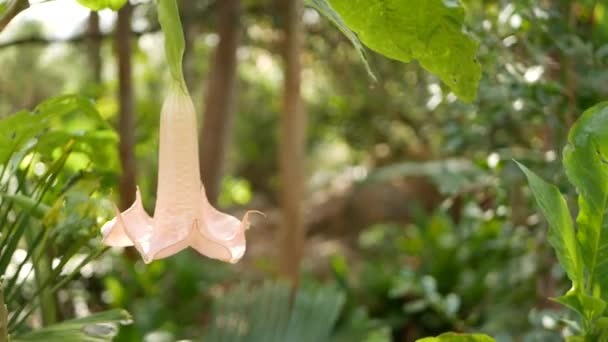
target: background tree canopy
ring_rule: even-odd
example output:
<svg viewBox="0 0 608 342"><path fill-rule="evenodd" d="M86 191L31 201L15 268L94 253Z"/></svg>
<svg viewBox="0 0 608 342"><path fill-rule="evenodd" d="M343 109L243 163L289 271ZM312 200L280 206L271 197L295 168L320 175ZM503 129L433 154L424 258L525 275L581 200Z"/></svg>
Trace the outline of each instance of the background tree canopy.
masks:
<svg viewBox="0 0 608 342"><path fill-rule="evenodd" d="M14 341L97 340L132 341L415 341L432 335L424 341L559 341L579 333L586 321L550 299L563 295L589 273L582 268L597 250L575 249L579 222L567 223L581 193L580 211L602 222L604 206L594 208L593 190L603 190L601 178L586 178L589 170L604 177L602 121L587 114L575 125L585 110L608 98L608 4L595 0L469 0L465 1L333 0L225 0L177 1L184 35L185 56L165 55L165 44L180 52L179 25L163 32L157 16L164 14L155 1L87 0L0 0L0 267L3 274L0 337L10 333ZM241 263L229 265L203 257L191 250L145 265L133 249L104 249L98 228L114 215L113 201L123 210L132 204L138 184L147 213L153 213L157 183L160 109L177 69L181 69L197 110L201 175L209 199L216 206L239 217L249 209L263 211L247 233L247 251ZM594 322L604 317L605 303L594 302L600 314L584 316ZM540 214L532 196L540 194L539 203L551 225ZM562 151L566 145L579 152L565 156L562 169ZM511 159L527 165L525 175Z"/></svg>

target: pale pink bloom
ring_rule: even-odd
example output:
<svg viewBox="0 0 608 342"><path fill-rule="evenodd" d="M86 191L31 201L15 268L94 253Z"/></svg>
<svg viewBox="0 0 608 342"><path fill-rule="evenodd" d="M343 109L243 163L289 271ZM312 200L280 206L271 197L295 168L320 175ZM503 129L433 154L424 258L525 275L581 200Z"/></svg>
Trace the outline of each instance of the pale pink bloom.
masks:
<svg viewBox="0 0 608 342"><path fill-rule="evenodd" d="M242 257L246 249L245 232L249 225L246 213L243 222L234 217L216 210L208 201L200 177L198 151L196 113L190 97L185 90L175 87L170 92L162 107L160 122L160 141L157 197L154 216L150 217L143 208L140 194L138 188L135 203L121 214L116 208L116 217L101 228L104 237L103 242L109 246L135 246L146 263L170 256L188 247L192 247L202 254L212 258L234 263Z"/></svg>

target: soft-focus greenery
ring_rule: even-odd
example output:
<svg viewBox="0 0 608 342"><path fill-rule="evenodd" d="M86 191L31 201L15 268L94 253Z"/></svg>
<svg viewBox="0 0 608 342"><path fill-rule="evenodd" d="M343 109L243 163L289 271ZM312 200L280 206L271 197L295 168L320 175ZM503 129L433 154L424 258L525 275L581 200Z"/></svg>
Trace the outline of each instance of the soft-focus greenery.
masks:
<svg viewBox="0 0 608 342"><path fill-rule="evenodd" d="M103 159L116 157L113 147L116 140L113 132L99 115L92 102L84 97L67 95L50 99L42 103L32 111L23 111L10 116L0 123L3 141L0 156L3 166L0 172L0 217L2 237L0 241L0 270L4 276L1 307L8 311L0 317L0 323L5 329L0 337L6 339L7 334L15 341L64 341L68 339L83 341L105 340L117 334L117 327L109 324L127 320L130 316L122 310L110 311L54 325L58 320L72 316L68 304L85 300L87 294L68 288L71 281L81 273L88 272L90 277L93 270L84 268L104 250L95 239L99 224L97 216L108 203L104 198L103 168L91 168L92 163L101 164ZM47 328L31 332L31 326L25 323L32 320L41 320ZM87 314L88 309L83 308L79 315ZM34 314L38 309L41 315L37 318ZM104 154L104 149L109 150L109 154Z"/></svg>
<svg viewBox="0 0 608 342"><path fill-rule="evenodd" d="M248 232L249 250L243 262L234 266L208 260L190 251L145 266L131 250L109 250L85 265L81 263L101 253L98 227L112 214L109 200L115 199L120 168L116 137L118 84L112 35L102 39L103 82L95 84L85 42L9 45L0 47L0 199L0 260L11 333L25 339L32 328L113 309L127 309L134 321L121 327L114 341L170 341L240 333L244 327L257 326L260 337L272 330L277 341L297 331L323 334L336 341L411 341L437 335L425 341L484 341L483 337L441 335L447 332L488 334L498 341L559 341L576 334L586 319L601 325L599 312L583 312L583 319L550 299L569 292L574 281L577 290L605 303L603 280L603 265L591 260L604 250L584 241L601 242L606 188L602 122L581 120L568 137L568 131L585 110L608 98L608 6L602 1L470 0L453 10L451 1L431 1L455 16L431 17L431 21L450 22L448 32L465 40L467 65L459 67L458 87L415 52L416 37L399 34L398 47L412 42L412 51L393 59L418 59L406 64L364 49L357 39L343 34L358 33L362 44L381 53L387 47L366 34L368 28L354 15L332 22L309 7L304 12L303 94L307 116L307 216L312 222L326 214L322 208L340 208L340 196L359 196L359 188L377 191L360 207L350 197L342 213L310 231L301 285L292 308L283 284L277 282L275 227L254 227ZM280 21L272 0L244 1L238 63L238 101L219 206L238 214L245 206L267 211L271 220L279 204L277 163L278 131L283 78L280 51ZM135 2L133 28L143 34L133 35L137 174L146 209L152 213L156 183L158 136L158 115L169 77L153 1ZM215 1L203 1L182 16L187 36L185 78L200 113L210 61L217 42ZM0 34L0 43L48 34L44 22L23 20ZM361 228L338 229L353 214L369 211L374 219ZM530 188L512 158L517 160L557 187L549 189L534 177ZM552 194L540 208L549 208L548 226L532 200L539 187ZM456 97L471 98L477 63L482 67L477 98L468 105ZM568 208L576 208L576 188L580 195L576 237ZM119 323L127 318L123 311L108 311L118 316L100 316L104 323ZM315 6L330 4L343 13L352 1L316 1ZM114 334L117 326L94 325L85 332ZM406 218L383 217L384 209L410 213ZM113 1L82 1L89 6L112 7ZM260 327L255 319L274 317L272 326ZM582 126L596 131L600 138L590 140ZM391 197L393 188L408 192L407 197ZM450 26L464 24L466 35ZM46 281L57 286L39 292ZM343 21L352 31L335 29ZM85 32L83 21L73 35ZM435 191L419 191L423 183ZM572 241L580 241L580 257ZM563 163L561 150L568 145Z"/></svg>

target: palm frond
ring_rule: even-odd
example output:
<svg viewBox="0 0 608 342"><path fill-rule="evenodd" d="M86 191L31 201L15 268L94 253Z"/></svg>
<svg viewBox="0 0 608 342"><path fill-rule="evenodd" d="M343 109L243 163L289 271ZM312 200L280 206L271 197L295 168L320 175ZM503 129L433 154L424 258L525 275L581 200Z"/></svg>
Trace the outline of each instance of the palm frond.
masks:
<svg viewBox="0 0 608 342"><path fill-rule="evenodd" d="M204 341L231 342L274 342L287 341L316 342L329 340L330 336L344 304L345 297L342 292L332 287L318 286L306 286L298 288L293 295L289 284L282 282L268 282L258 287L251 287L245 284L238 286L216 300L212 312L212 320Z"/></svg>

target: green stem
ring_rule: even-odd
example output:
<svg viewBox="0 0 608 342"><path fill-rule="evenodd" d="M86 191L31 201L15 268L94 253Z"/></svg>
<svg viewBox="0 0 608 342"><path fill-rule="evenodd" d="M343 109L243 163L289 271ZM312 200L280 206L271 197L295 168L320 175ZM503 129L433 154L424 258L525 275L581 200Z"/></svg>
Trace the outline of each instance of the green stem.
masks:
<svg viewBox="0 0 608 342"><path fill-rule="evenodd" d="M185 48L185 40L178 7L176 0L157 0L158 9L158 17L161 28L165 36L165 52L168 65L173 79L182 89L186 89L183 73L182 61Z"/></svg>
<svg viewBox="0 0 608 342"><path fill-rule="evenodd" d="M56 322L57 320L57 304L55 296L49 291L51 289L42 286L50 276L52 270L51 265L52 256L48 255L48 251L42 248L39 252L39 257L38 262L34 263L33 264L35 279L37 287L41 289L40 300L41 310L43 325L47 326ZM25 237L28 248L34 248L36 238L33 233L35 233L30 229L26 229Z"/></svg>
<svg viewBox="0 0 608 342"><path fill-rule="evenodd" d="M5 304L3 290L3 285L4 285L1 278L0 279L0 341L8 341L8 313L7 308Z"/></svg>

